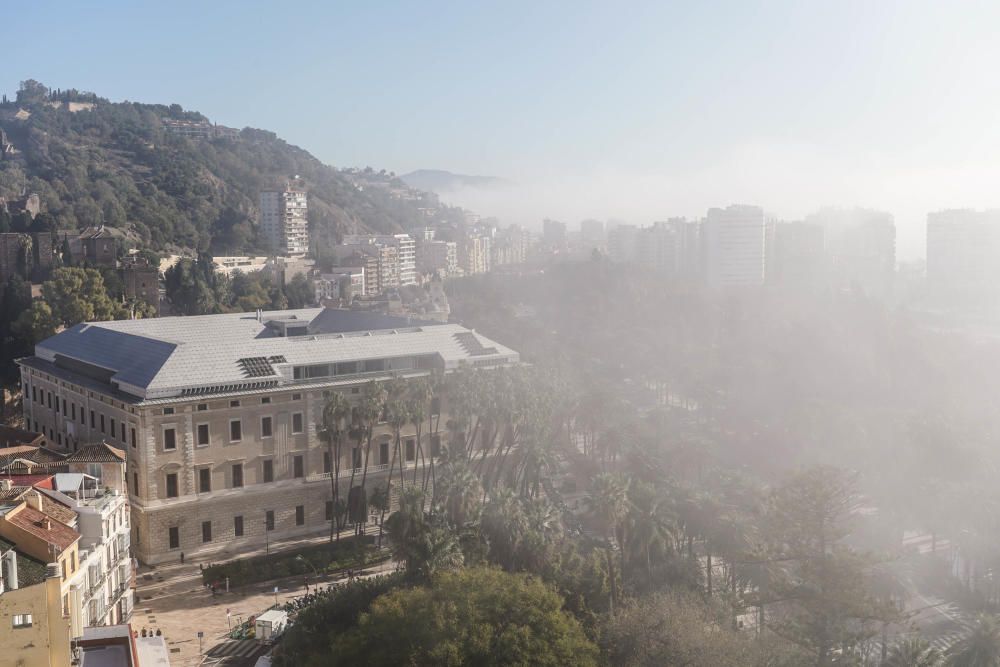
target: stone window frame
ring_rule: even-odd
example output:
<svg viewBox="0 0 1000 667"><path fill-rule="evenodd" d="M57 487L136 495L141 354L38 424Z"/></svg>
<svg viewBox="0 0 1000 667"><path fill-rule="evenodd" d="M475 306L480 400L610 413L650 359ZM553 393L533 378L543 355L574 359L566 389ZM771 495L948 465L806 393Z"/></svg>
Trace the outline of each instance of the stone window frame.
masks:
<svg viewBox="0 0 1000 667"><path fill-rule="evenodd" d="M161 450L164 452L173 452L177 451L178 432L177 423L161 424ZM174 433L174 445L171 449L166 446L167 443L166 432L171 429Z"/></svg>
<svg viewBox="0 0 1000 667"><path fill-rule="evenodd" d="M203 422L197 422L194 427L195 435L195 446L199 448L205 448L211 446L211 431L210 422L205 421ZM207 442L203 443L200 442L200 429L203 425L207 430Z"/></svg>

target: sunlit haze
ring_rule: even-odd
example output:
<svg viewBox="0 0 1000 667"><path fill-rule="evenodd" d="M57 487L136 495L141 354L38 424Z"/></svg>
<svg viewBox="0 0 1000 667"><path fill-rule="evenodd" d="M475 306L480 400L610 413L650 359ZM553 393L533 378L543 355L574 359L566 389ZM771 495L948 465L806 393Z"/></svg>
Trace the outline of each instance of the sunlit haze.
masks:
<svg viewBox="0 0 1000 667"><path fill-rule="evenodd" d="M55 87L78 87L118 99L176 101L222 124L268 128L334 166L372 166L402 173L426 167L512 180L512 192L457 192L451 199L503 220L536 226L540 219L622 218L641 224L675 215L701 216L708 207L734 202L758 204L783 219L796 219L823 205L865 206L889 211L897 217L899 258L922 257L925 214L938 208L1000 206L997 109L1000 43L994 38L1000 7L992 3L879 2L799 3L590 3L241 3L154 3L106 2L90 4L44 1L18 8L18 25L40 25L57 12L63 19L45 28L46 46L25 46L3 57L0 87L9 92L29 76Z"/></svg>

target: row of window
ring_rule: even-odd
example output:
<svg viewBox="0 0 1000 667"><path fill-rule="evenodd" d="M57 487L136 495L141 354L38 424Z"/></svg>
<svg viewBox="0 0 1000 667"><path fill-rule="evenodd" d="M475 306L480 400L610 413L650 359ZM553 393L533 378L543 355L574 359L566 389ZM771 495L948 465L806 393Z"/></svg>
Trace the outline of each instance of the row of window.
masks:
<svg viewBox="0 0 1000 667"><path fill-rule="evenodd" d="M43 401L37 404L51 408L56 416L61 413L64 418L73 422L77 422L78 414L80 424L86 427L88 412L82 404L78 405L71 401L53 395L51 391L43 391L31 386L32 402L36 402L40 395ZM115 418L97 413L92 408L89 412L89 426L91 430L99 429L101 433L119 441L124 444L126 440L126 431L129 430L129 442L134 449L137 443L137 436L135 427L127 427L125 421L117 422ZM49 427L49 439L57 441L60 447L63 443L61 433L55 434L52 427ZM34 422L34 430L40 433L37 418Z"/></svg>
<svg viewBox="0 0 1000 667"><path fill-rule="evenodd" d="M209 403L200 403L196 405L196 411L200 412L209 411ZM176 410L175 407L165 407L162 411L162 415L174 415ZM241 400L237 399L234 399L229 402L229 408L241 407ZM272 400L270 396L265 396L260 398L260 404L266 405L271 404ZM301 393L293 393L290 400L297 401L301 399Z"/></svg>
<svg viewBox="0 0 1000 667"><path fill-rule="evenodd" d="M212 468L205 467L198 470L198 493L207 493L212 491ZM244 486L244 467L243 463L231 464L231 488L240 488ZM178 474L169 472L166 476L166 498L177 498L179 493L178 484ZM274 462L270 459L262 461L262 483L274 482ZM304 478L304 461L302 455L293 456L293 478ZM138 480L136 476L134 484L138 485Z"/></svg>
<svg viewBox="0 0 1000 667"><path fill-rule="evenodd" d="M180 531L179 527L168 527L168 547L173 550L181 548ZM204 520L201 524L202 543L208 543L213 541L213 522ZM244 537L244 515L238 515L233 518L234 537ZM275 510L265 510L264 525L265 531L269 532L275 530ZM305 525L305 505L296 505L295 510L295 526L301 526ZM325 521L333 521L333 501L326 501Z"/></svg>
<svg viewBox="0 0 1000 667"><path fill-rule="evenodd" d="M175 426L164 426L163 431L163 451L177 450L177 432ZM195 430L196 445L200 447L208 446L210 442L210 425L206 423L198 423ZM235 418L230 420L229 427L229 443L241 442L243 435L242 419ZM262 416L260 420L260 438L273 438L273 416ZM304 423L302 413L292 413L291 418L291 431L293 435L304 433Z"/></svg>
<svg viewBox="0 0 1000 667"><path fill-rule="evenodd" d="M208 493L212 491L212 469L208 467L198 468L198 493ZM244 486L244 463L231 464L231 488L240 488ZM175 498L179 496L178 473L166 473L166 498ZM269 483L274 481L274 460L266 459L261 462L261 483ZM305 477L304 455L294 455L292 459L292 478L301 478ZM404 445L404 454L406 462L413 462L416 458L415 439L407 439ZM390 442L382 442L379 447L379 465L386 465L390 464ZM352 450L353 468L363 467L363 449L354 446ZM326 450L323 454L323 473L333 473L330 453ZM431 456L440 456L440 437L433 437L431 441ZM133 471L133 482L136 494L138 492L138 474Z"/></svg>

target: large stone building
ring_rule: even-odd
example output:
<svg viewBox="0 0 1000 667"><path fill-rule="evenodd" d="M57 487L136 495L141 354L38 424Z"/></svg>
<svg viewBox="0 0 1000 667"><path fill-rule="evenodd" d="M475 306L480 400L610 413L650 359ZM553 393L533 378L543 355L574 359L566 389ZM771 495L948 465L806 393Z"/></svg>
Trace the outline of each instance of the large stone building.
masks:
<svg viewBox="0 0 1000 667"><path fill-rule="evenodd" d="M34 356L19 360L26 420L69 452L83 444L103 440L127 453L132 546L137 557L148 564L174 560L182 553L222 555L270 540L326 532L332 515L329 475L334 466L316 429L329 393L340 392L356 406L368 381L426 376L435 371L448 372L464 364L483 368L518 363L518 354L457 324L410 326L405 319L317 308L298 310L78 324L36 345ZM388 468L390 428L380 424L373 442L369 478ZM345 445L340 468L346 480L360 455ZM404 431L406 467L417 466L412 447L413 427Z"/></svg>

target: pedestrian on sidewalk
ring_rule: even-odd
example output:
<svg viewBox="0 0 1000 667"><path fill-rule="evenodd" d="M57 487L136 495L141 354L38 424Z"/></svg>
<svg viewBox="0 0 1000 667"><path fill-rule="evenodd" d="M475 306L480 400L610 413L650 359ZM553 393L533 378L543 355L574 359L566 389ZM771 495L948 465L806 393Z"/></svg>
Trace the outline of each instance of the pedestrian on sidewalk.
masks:
<svg viewBox="0 0 1000 667"><path fill-rule="evenodd" d="M185 557L184 552L181 552L180 555L180 563L183 565L185 561Z"/></svg>

